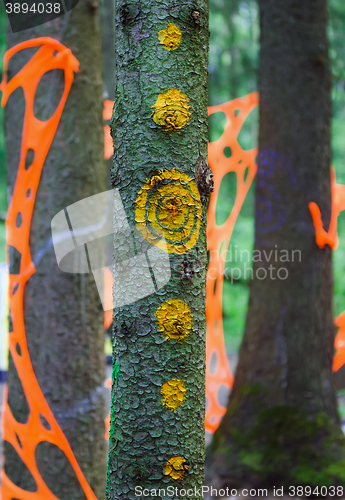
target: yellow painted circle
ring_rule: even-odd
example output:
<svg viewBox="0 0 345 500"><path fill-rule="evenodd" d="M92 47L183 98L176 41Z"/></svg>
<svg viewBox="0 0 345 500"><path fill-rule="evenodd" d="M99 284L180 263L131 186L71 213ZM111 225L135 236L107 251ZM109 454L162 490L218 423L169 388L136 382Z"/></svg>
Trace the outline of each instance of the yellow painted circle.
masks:
<svg viewBox="0 0 345 500"><path fill-rule="evenodd" d="M137 229L142 232L144 238L161 249L170 253L183 254L192 248L198 240L201 222L201 204L199 191L194 181L187 174L174 169L161 171L156 175L146 181L139 193L136 202L135 219L137 223Z"/></svg>
<svg viewBox="0 0 345 500"><path fill-rule="evenodd" d="M173 339L176 340L181 341L185 340L192 330L192 326L193 316L187 303L178 299L172 299L162 303L155 313L160 332L164 335L167 340Z"/></svg>
<svg viewBox="0 0 345 500"><path fill-rule="evenodd" d="M189 120L191 114L190 110L191 106L188 104L189 100L186 94L176 88L173 88L164 93L159 94L155 104L151 107L153 108L152 117L154 122L167 132L178 131L185 127Z"/></svg>
<svg viewBox="0 0 345 500"><path fill-rule="evenodd" d="M178 26L172 23L168 23L166 29L159 31L158 35L159 43L163 45L165 49L170 51L174 50L178 48L181 42L182 34Z"/></svg>
<svg viewBox="0 0 345 500"><path fill-rule="evenodd" d="M164 406L172 411L176 412L178 407L182 406L185 398L186 390L185 385L183 380L176 379L172 379L164 383L161 388L161 393L163 397L162 404Z"/></svg>
<svg viewBox="0 0 345 500"><path fill-rule="evenodd" d="M170 476L171 479L175 480L179 480L183 479L185 472L189 470L190 468L187 464L186 460L183 457L179 456L174 456L169 459L166 464L164 474L168 476Z"/></svg>

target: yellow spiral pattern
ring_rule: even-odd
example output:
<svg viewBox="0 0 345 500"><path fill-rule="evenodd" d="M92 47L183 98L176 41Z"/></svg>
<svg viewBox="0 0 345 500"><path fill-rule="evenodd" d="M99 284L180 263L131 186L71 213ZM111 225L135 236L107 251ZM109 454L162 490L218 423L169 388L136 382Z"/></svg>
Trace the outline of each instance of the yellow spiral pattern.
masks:
<svg viewBox="0 0 345 500"><path fill-rule="evenodd" d="M138 194L135 211L135 217L137 228L150 243L155 245L162 250L171 253L184 254L195 245L199 237L202 212L200 196L196 183L186 174L175 169L161 171L147 180Z"/></svg>

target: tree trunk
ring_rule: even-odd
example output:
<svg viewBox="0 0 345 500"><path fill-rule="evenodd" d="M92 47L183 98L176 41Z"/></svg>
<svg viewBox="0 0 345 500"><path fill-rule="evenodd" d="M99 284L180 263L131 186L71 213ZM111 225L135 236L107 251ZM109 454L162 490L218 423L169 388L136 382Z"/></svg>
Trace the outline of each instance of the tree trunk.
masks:
<svg viewBox="0 0 345 500"><path fill-rule="evenodd" d="M114 99L115 77L115 28L114 24L115 16L115 2L112 0L101 0L101 21L102 43L102 52L103 62L102 67L103 89L103 99L113 101ZM107 160L107 188L111 189L110 173L112 164L112 157ZM112 252L112 248L110 243L107 248ZM110 120L106 120L106 124L109 125Z"/></svg>
<svg viewBox="0 0 345 500"><path fill-rule="evenodd" d="M304 0L260 0L261 30L260 68L259 72L260 118L258 169L256 184L255 241L253 272L246 326L233 388L225 417L215 435L207 456L208 483L214 485L253 485L276 486L345 484L345 477L338 461L343 458L343 439L338 419L332 371L334 332L332 312L332 279L331 248L319 249L315 242L315 232L307 204L313 200L320 206L327 229L331 212L330 171L331 158L330 135L331 102L330 98L331 82L328 53L326 0L318 0L312 4Z"/></svg>
<svg viewBox="0 0 345 500"><path fill-rule="evenodd" d="M114 34L115 6L115 2L112 0L101 0L102 38L103 72L102 70L103 78L103 85L104 91L103 95L104 99L114 100L115 76L115 60L114 62L115 54L115 38Z"/></svg>
<svg viewBox="0 0 345 500"><path fill-rule="evenodd" d="M84 475L98 499L104 496L106 477L106 456L104 434L105 405L103 383L105 374L104 359L104 314L92 274L70 274L62 272L58 267L53 247L49 242L51 236L50 221L60 211L75 202L106 189L106 171L103 148L101 52L98 5L86 0L81 0L72 11L68 25L64 16L43 25L8 36L9 47L33 38L47 36L62 40L80 62L80 70L76 75L67 99L56 134L45 161L35 202L30 234L30 251L37 270L26 284L24 294L24 316L28 347L35 375L52 412L68 441ZM37 444L36 459L39 472L50 489L58 498L80 500L86 497L65 455L57 446L45 441ZM11 95L6 107L7 157L9 192L11 198L18 168L25 101L21 88ZM34 109L37 119L47 120L55 110L64 89L63 71L55 70L44 75L37 90ZM29 419L30 410L12 359L10 359L8 378L8 401L15 420L24 423ZM14 483L25 490L34 491L36 487L34 479L11 445L5 442L5 472ZM35 50L27 49L18 53L11 61L8 79L17 73L31 57ZM15 252L10 256L13 266L17 265ZM19 272L12 267L11 272Z"/></svg>
<svg viewBox="0 0 345 500"><path fill-rule="evenodd" d="M199 0L178 5L172 1L159 4L141 0L126 2L121 0L116 3L116 29L115 107L112 122L112 132L115 155L112 176L113 186L119 190L129 224L133 229L136 242L142 232L150 248L169 257L170 265L159 278L169 282L161 289L155 274L157 292L114 311L113 357L116 369L113 373L112 414L107 495L108 499L133 499L159 489L162 498L180 498L179 489L190 490L186 499L200 498L193 488L201 488L204 480L205 340L206 211L211 179L206 162L208 141L207 96L208 8L206 0ZM114 281L114 301L119 299L118 289L121 284ZM133 281L141 279L139 270Z"/></svg>

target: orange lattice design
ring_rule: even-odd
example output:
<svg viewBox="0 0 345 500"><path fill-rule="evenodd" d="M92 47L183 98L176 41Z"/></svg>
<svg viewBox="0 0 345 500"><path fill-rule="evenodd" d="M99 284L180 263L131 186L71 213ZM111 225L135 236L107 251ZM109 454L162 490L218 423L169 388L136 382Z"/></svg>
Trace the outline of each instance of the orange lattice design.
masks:
<svg viewBox="0 0 345 500"><path fill-rule="evenodd" d="M339 214L345 210L345 185L337 184L335 170L331 167L331 183L332 205L331 219L328 232L324 229L320 210L318 206L315 202L310 202L309 207L312 217L316 235L315 237L317 245L322 249L327 244L334 250L336 250L339 242L337 230L337 222ZM336 372L345 362L345 310L336 318L334 323L339 329L335 339L335 346L336 352L333 361L333 371Z"/></svg>
<svg viewBox="0 0 345 500"><path fill-rule="evenodd" d="M1 105L5 106L9 97L18 87L22 87L26 103L22 136L20 159L16 181L6 221L7 243L18 250L22 256L19 274L10 274L9 297L9 306L12 319L13 329L9 336L9 348L30 409L27 424L21 424L14 419L6 398L4 406L3 425L4 439L12 445L35 479L38 491L28 492L18 487L8 478L3 469L1 474L2 484L1 492L3 500L10 500L14 498L30 500L58 500L56 496L50 491L40 474L35 459L35 451L39 442L46 441L58 446L66 455L88 500L96 499L77 462L66 438L54 417L42 392L34 373L29 354L26 338L23 310L24 288L28 280L36 271L31 258L29 243L31 220L38 186L44 162L53 139L74 78L74 72L78 71L79 63L70 50L54 39L43 37L21 43L7 51L4 57L4 76L0 87L3 93ZM40 121L34 115L34 101L37 87L43 75L52 69L63 69L65 80L64 92L54 113L47 121ZM7 83L8 62L15 53L28 47L40 47L26 65ZM32 163L25 168L26 157L29 150L33 150L34 156ZM40 415L49 423L49 430L42 424ZM19 213L21 214L21 225L17 227L16 220ZM20 440L20 447L17 436Z"/></svg>
<svg viewBox="0 0 345 500"><path fill-rule="evenodd" d="M110 132L110 127L107 123L104 126L104 157L107 161L113 154L113 147L112 138ZM104 121L107 121L111 119L114 102L109 100L105 100L104 102L103 117Z"/></svg>
<svg viewBox="0 0 345 500"><path fill-rule="evenodd" d="M334 321L335 326L339 328L338 332L335 339L335 344L334 346L336 350L333 361L333 371L335 372L339 370L341 366L345 364L345 311L343 311Z"/></svg>
<svg viewBox="0 0 345 500"><path fill-rule="evenodd" d="M309 207L312 217L316 233L316 242L319 248L323 248L327 244L334 250L338 247L337 220L339 215L345 208L345 186L336 183L336 175L334 169L331 167L331 181L332 203L331 219L328 232L323 227L322 219L320 210L318 206L315 202L310 202Z"/></svg>
<svg viewBox="0 0 345 500"><path fill-rule="evenodd" d="M110 269L105 267L105 274L104 278L105 282L104 294L105 300L105 309L104 324L106 331L110 327L113 317L113 312L109 305L107 306L112 299L113 277ZM107 161L113 154L113 145L110 130L110 126L106 124L104 127L104 157ZM106 121L111 119L114 102L110 100L104 100L103 120ZM110 410L105 419L105 439L109 440L110 424ZM107 378L104 383L105 388L111 389L111 378Z"/></svg>
<svg viewBox="0 0 345 500"><path fill-rule="evenodd" d="M224 111L227 120L224 132L219 140L209 144L209 163L214 175L215 189L211 197L208 218L208 249L210 253L209 271L207 278L207 296L206 300L207 332L206 394L208 404L207 408L205 426L207 431L214 432L218 426L222 417L227 410L219 404L218 397L219 388L223 385L230 390L233 380L227 360L223 334L222 311L223 274L225 265L223 252L227 250L234 226L257 169L255 162L257 150L245 151L239 145L237 139L240 130L246 118L258 103L258 93L253 93L243 98L233 100L218 106L209 107L209 115L218 111ZM324 230L320 210L316 203L310 202L309 206L316 232L316 243L322 249L327 243L334 251L338 246L337 221L339 215L345 208L345 185L336 184L335 170L331 168L332 211L330 224L328 232ZM226 222L218 227L215 219L217 199L222 178L230 171L236 172L237 178L237 193L233 208ZM336 352L333 362L333 371L337 371L345 362L345 311L335 319L335 324L339 329L335 341ZM226 146L230 147L232 154L230 158L226 158L223 151ZM211 359L216 356L216 370L211 374ZM245 171L248 166L248 174L245 180Z"/></svg>
<svg viewBox="0 0 345 500"><path fill-rule="evenodd" d="M104 325L106 331L111 326L113 318L113 311L111 308L112 299L113 281L113 276L111 271L109 268L105 268L104 279L104 290L105 306ZM105 419L105 439L108 440L110 431L110 410ZM112 378L110 377L104 381L104 387L111 389L112 382ZM107 101L112 104L111 101ZM105 140L105 146L106 142ZM106 145L105 149L106 150Z"/></svg>
<svg viewBox="0 0 345 500"><path fill-rule="evenodd" d="M206 431L213 432L217 429L222 417L226 412L226 408L220 405L218 399L219 388L223 385L228 389L232 387L233 377L228 362L224 343L222 313L222 298L225 261L224 255L228 249L233 229L249 189L255 176L257 169L255 159L258 149L243 150L237 140L240 131L246 119L250 113L258 104L258 93L254 92L242 98L238 98L223 104L207 108L209 115L220 111L224 112L226 119L225 129L221 137L216 141L209 144L208 160L214 176L214 191L211 195L208 213L207 240L210 256L206 288L206 307L207 329L206 352L206 389L207 407L205 425ZM229 172L235 172L237 180L237 189L235 201L230 214L225 223L220 226L216 225L216 205L222 179ZM228 159L224 154L224 147L230 147L232 155ZM211 362L215 357L215 366L211 373Z"/></svg>

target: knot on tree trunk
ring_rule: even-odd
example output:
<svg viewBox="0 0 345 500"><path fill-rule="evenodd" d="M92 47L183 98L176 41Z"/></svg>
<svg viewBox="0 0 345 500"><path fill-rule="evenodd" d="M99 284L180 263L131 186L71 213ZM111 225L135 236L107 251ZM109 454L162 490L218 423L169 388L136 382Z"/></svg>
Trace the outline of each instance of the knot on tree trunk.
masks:
<svg viewBox="0 0 345 500"><path fill-rule="evenodd" d="M213 175L211 169L202 155L199 158L195 177L197 186L200 194L201 202L204 203L210 193L214 191L214 186Z"/></svg>

